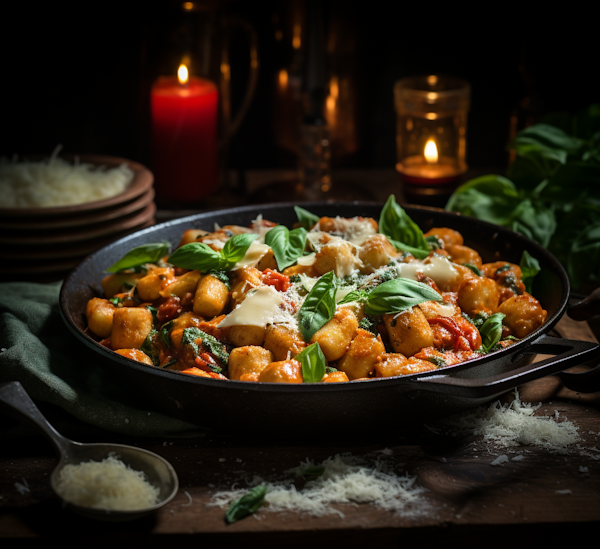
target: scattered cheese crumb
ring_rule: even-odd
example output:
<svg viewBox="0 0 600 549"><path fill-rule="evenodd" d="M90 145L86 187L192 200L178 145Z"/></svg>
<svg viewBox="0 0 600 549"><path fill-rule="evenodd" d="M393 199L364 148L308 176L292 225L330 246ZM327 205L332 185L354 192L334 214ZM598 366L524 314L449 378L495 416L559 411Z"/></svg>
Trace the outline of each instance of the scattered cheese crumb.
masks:
<svg viewBox="0 0 600 549"><path fill-rule="evenodd" d="M192 505L192 500L193 502L191 495L186 491L184 491L184 493L188 498L188 503L184 504L181 505L184 506L186 507Z"/></svg>
<svg viewBox="0 0 600 549"><path fill-rule="evenodd" d="M23 483L16 482L15 485L16 489L18 490L21 495L23 495L29 492L30 492L30 490L27 482L26 479L22 478Z"/></svg>
<svg viewBox="0 0 600 549"><path fill-rule="evenodd" d="M503 454L503 455L498 456L495 460L490 463L490 465L495 466L505 463L509 461L509 459L507 455Z"/></svg>
<svg viewBox="0 0 600 549"><path fill-rule="evenodd" d="M372 464L349 454L339 454L325 460L319 465L323 468L321 476L310 477L300 490L293 482L309 470L317 467L310 459L285 473L293 476L277 482L267 482L263 479L256 477L249 483L250 487L263 483L267 483L268 491L265 497L266 506L261 508L270 511L300 511L315 516L335 514L343 518L344 513L331 505L336 504L347 504L368 503L388 511L412 515L424 510L426 506L422 496L426 489L417 485L415 477L397 475L389 464L385 463L383 456L378 456ZM211 504L224 507L248 492L246 489L220 491L213 495Z"/></svg>
<svg viewBox="0 0 600 549"><path fill-rule="evenodd" d="M568 495L572 494L572 490L566 489L562 489L564 490L556 490L555 493L557 494L564 495Z"/></svg>

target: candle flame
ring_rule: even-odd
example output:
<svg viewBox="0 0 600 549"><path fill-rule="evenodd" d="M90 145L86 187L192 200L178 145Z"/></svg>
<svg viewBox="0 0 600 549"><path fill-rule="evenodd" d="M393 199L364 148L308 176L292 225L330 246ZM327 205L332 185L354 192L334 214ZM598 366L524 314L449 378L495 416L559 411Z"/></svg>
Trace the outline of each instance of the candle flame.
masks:
<svg viewBox="0 0 600 549"><path fill-rule="evenodd" d="M188 69L186 65L182 63L179 67L177 73L179 83L183 85L187 83L189 78L189 74Z"/></svg>
<svg viewBox="0 0 600 549"><path fill-rule="evenodd" d="M426 160L429 164L438 163L438 152L437 147L433 139L429 139L426 143L424 150L424 155Z"/></svg>
<svg viewBox="0 0 600 549"><path fill-rule="evenodd" d="M288 80L289 76L287 70L283 69L281 69L278 76L279 82L281 88L286 88L288 83Z"/></svg>

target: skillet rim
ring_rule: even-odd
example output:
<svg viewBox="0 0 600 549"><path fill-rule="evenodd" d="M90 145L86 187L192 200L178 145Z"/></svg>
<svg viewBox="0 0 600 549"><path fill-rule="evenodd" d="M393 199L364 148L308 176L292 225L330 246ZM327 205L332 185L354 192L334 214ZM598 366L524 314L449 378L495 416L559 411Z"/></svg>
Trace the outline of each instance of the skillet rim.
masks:
<svg viewBox="0 0 600 549"><path fill-rule="evenodd" d="M343 208L382 208L385 203L376 201L314 201L297 204L292 202L281 202L232 207L202 212L163 222L130 234L92 253L70 272L61 287L59 301L61 317L71 332L87 346L105 358L123 365L139 373L195 385L256 392L282 392L286 393L331 392L355 390L359 387L374 390L383 382L386 386L409 383L420 377L449 376L461 371L497 361L510 360L514 363L525 354L530 346L553 328L565 312L570 294L570 283L565 269L552 254L540 245L526 237L503 227L454 212L418 205L401 205L410 216L412 211L426 212L443 217L462 219L474 225L481 225L501 235L505 234L519 244L535 250L536 258L543 257L560 280L563 286L559 304L542 326L515 344L487 355L438 370L406 375L336 383L321 382L308 384L267 383L203 378L140 363L117 354L101 345L82 330L73 319L74 312L69 309L69 293L77 282L77 275L100 256L116 248L125 247L126 243L179 226L189 228L191 224L200 221L214 223L214 217L254 214L255 218L259 214L268 219L264 212L293 209L297 205L307 210L325 208L332 210ZM90 287L89 281L83 280L84 284Z"/></svg>

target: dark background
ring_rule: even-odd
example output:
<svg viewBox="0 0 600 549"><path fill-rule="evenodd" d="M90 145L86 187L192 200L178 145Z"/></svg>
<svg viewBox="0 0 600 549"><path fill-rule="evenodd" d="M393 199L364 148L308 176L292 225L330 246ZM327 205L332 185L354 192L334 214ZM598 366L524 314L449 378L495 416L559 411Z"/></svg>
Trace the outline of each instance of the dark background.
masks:
<svg viewBox="0 0 600 549"><path fill-rule="evenodd" d="M333 160L340 166L367 168L392 168L395 163L395 119L392 84L401 77L423 73L449 73L466 79L473 88L468 130L468 164L472 167L505 167L512 114L520 127L553 110L575 111L600 99L597 71L598 42L589 23L593 16L562 4L560 12L550 12L548 7L527 11L515 4L474 4L472 9L458 8L455 3L443 4L402 3L377 0L358 2L329 0L320 2L326 32L339 32L335 48L328 57L352 72L357 101L358 148L353 154ZM0 155L50 153L60 143L66 153L93 153L126 157L151 166L149 95L151 83L168 66L166 53L182 45L178 30L182 16L179 1L133 1L90 3L48 3L3 2L1 10L0 56L2 71L2 105L0 117ZM274 82L278 70L291 62L290 33L287 25L294 10L305 11L306 1L243 1L217 2L221 12L244 19L254 25L259 39L260 73L256 94L242 125L231 142L226 167L236 170L290 167L295 163L294 155L277 144L274 134ZM231 36L232 87L234 110L239 103L245 86L248 43L244 36ZM274 38L278 28L284 35L280 42Z"/></svg>

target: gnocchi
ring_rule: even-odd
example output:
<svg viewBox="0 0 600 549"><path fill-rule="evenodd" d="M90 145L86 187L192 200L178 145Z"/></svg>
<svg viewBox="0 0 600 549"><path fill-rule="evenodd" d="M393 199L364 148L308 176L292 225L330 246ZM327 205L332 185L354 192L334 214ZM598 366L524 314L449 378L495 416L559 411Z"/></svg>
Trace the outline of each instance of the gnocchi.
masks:
<svg viewBox="0 0 600 549"><path fill-rule="evenodd" d="M261 383L345 382L426 372L480 357L524 337L545 324L547 313L538 300L527 291L519 265L501 261L485 264L479 252L465 245L464 236L452 228L436 227L424 233L421 248L402 249L402 243L381 233L375 218L314 217L309 226L283 230L274 223L259 218L251 227L227 226L210 231L187 229L173 252L153 261L143 261L143 250L137 250L142 263L110 274L103 281L104 296L91 299L85 307L89 333L115 353L144 364L206 378Z"/></svg>

